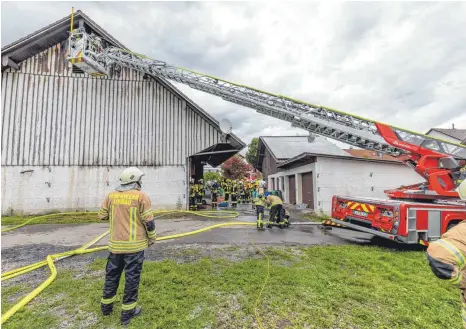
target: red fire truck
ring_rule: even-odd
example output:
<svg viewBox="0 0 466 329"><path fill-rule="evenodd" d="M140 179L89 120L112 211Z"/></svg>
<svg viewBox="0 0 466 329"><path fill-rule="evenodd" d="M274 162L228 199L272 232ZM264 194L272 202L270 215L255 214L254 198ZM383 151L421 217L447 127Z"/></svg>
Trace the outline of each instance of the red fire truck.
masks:
<svg viewBox="0 0 466 329"><path fill-rule="evenodd" d="M412 168L425 179L424 183L407 186L385 191L388 199L361 198L355 197L333 196L332 205L332 218L328 224L337 224L399 242L411 244L418 243L426 245L430 242L440 238L442 234L461 221L466 219L466 203L460 201L456 188L466 177L466 162L462 153L452 155L445 150L446 145L430 140L425 140L418 143L414 140L406 140L391 127L377 122L377 129L386 142L407 151L398 158Z"/></svg>

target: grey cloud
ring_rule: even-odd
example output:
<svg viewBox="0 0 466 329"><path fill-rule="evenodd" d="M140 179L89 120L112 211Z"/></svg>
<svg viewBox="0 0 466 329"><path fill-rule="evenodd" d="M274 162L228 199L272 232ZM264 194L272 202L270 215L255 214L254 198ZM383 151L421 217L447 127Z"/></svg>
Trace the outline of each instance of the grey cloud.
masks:
<svg viewBox="0 0 466 329"><path fill-rule="evenodd" d="M133 50L170 63L266 90L402 126L423 132L430 128L453 120L466 112L465 84L466 76L457 73L466 68L466 35L464 31L464 18L466 14L466 3L395 3L345 2L326 17L319 16L322 3L298 4L292 9L275 4L254 3L156 2L81 2L78 7L116 38ZM288 123L259 114L254 111L187 88L184 92L217 119L225 117L232 121L236 133L248 143L250 138L273 130L289 134L293 131L302 134L302 130L292 129ZM2 46L67 15L73 3L2 3ZM225 8L239 23L225 21L215 26L220 8ZM275 24L283 24L284 37L277 39L267 31ZM313 33L295 33L294 27L306 31L317 26L325 37L321 40ZM279 44L273 54L265 46L264 39ZM306 67L316 53L323 57L310 69ZM266 19L258 14L271 10L271 16ZM271 55L279 55L279 60L271 61ZM442 83L448 94L439 92ZM353 67L359 61L363 64Z"/></svg>

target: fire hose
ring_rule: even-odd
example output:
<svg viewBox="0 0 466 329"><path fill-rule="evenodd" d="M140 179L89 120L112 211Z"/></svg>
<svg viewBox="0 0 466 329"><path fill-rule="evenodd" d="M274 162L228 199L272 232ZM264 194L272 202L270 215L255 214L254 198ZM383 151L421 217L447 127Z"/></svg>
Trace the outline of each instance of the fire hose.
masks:
<svg viewBox="0 0 466 329"><path fill-rule="evenodd" d="M2 314L1 325L9 319L18 311L48 287L55 279L57 275L57 271L54 262L79 254L84 254L107 250L108 246L88 249L107 235L110 231L107 231L81 247L77 249L57 254L47 256L46 260L15 269L1 274L1 281L4 281L48 265L51 273L49 277L40 285L10 309L4 314ZM235 218L239 216L239 212L229 211L195 211L173 210L162 210L160 211L154 211L154 216L158 218L176 213L187 213L209 218ZM159 237L155 241L160 241L179 238L197 234L213 229L223 227L233 226L256 225L254 222L230 222L212 225L205 228L183 233ZM39 218L58 216L66 214L84 214L78 212L71 213L51 214L32 218L19 225L4 229L0 232L7 232L22 227ZM255 315L260 328L263 328L257 311L257 307L263 291L268 280L266 280L260 291L255 307ZM267 278L269 277L270 267L270 261L267 255L250 241L267 260ZM91 213L85 212L86 215Z"/></svg>

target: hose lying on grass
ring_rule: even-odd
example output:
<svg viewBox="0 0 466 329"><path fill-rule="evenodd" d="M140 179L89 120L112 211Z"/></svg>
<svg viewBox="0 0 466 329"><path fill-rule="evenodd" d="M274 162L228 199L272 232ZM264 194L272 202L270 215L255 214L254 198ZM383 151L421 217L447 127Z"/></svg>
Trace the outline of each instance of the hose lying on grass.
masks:
<svg viewBox="0 0 466 329"><path fill-rule="evenodd" d="M3 273L1 276L1 282L32 271L44 266L48 265L51 272L50 276L40 285L4 314L2 315L1 324L5 323L12 316L49 286L55 279L57 275L57 271L54 262L78 254L83 254L107 250L108 246L89 249L88 248L95 244L107 235L110 231L107 231L81 247L77 249L53 255L48 255L46 260ZM239 216L239 212L229 211L196 211L170 210L154 211L154 217L160 217L175 213L188 213L209 218L235 218ZM155 241L169 240L197 234L216 228L232 226L256 225L256 222L229 222L209 226L205 228L183 233L159 237ZM261 328L262 326L257 313L257 306L263 290L267 282L266 280L260 292L256 305L255 316ZM25 225L35 219L60 214L53 214L33 218L11 229L18 228ZM263 251L256 247L268 260L267 276L269 276L270 265L269 260Z"/></svg>

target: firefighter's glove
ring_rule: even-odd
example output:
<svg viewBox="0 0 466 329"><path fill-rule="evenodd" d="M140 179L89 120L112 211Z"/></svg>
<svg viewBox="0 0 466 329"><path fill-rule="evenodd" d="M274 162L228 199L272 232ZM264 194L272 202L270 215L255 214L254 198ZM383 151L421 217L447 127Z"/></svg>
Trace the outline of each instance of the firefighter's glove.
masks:
<svg viewBox="0 0 466 329"><path fill-rule="evenodd" d="M149 246L153 245L155 243L156 239L156 233L154 220L150 220L150 221L145 222L145 224L147 231L148 240Z"/></svg>

